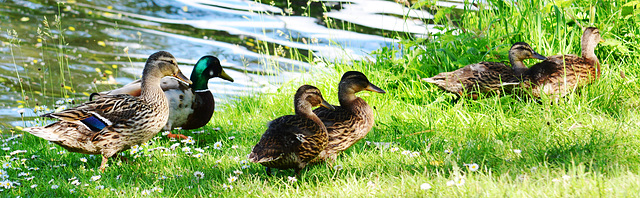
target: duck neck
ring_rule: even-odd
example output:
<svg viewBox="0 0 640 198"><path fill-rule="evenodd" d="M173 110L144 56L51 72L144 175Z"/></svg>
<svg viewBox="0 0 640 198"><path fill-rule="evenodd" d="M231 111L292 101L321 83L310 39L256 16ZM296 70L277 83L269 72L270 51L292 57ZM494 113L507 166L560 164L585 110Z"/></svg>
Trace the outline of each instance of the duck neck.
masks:
<svg viewBox="0 0 640 198"><path fill-rule="evenodd" d="M522 60L520 60L513 56L510 56L509 59L512 66L512 70L513 70L515 75L518 76L522 75L524 73L528 70L528 67L525 66Z"/></svg>
<svg viewBox="0 0 640 198"><path fill-rule="evenodd" d="M164 95L163 91L160 86L162 75L157 72L149 71L151 72L143 72L142 82L141 89L141 93L140 97L146 101L151 102L162 101L167 99Z"/></svg>
<svg viewBox="0 0 640 198"><path fill-rule="evenodd" d="M193 83L189 86L194 90L196 91L203 90L208 90L208 78L205 77L200 74L197 74L197 72L193 71L190 77L190 79L192 82Z"/></svg>
<svg viewBox="0 0 640 198"><path fill-rule="evenodd" d="M354 103L360 98L355 95L355 91L352 89L341 86L339 88L338 94L339 102L342 108L343 108L353 113L355 113Z"/></svg>
<svg viewBox="0 0 640 198"><path fill-rule="evenodd" d="M593 62L597 62L598 60L594 52L596 45L594 44L592 44L588 41L582 41L583 45L582 46L582 56L583 58Z"/></svg>
<svg viewBox="0 0 640 198"><path fill-rule="evenodd" d="M322 133L327 133L326 128L324 124L315 113L313 113L312 109L311 104L305 101L299 101L297 98L295 102L296 104L295 108L296 107L295 111L296 115L306 118L311 120L316 124L322 129Z"/></svg>

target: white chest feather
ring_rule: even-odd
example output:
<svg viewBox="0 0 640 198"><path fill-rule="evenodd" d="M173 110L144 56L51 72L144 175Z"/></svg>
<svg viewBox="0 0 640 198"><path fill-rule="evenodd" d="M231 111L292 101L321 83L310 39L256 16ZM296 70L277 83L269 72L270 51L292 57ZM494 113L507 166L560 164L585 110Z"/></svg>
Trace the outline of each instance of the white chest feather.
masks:
<svg viewBox="0 0 640 198"><path fill-rule="evenodd" d="M194 104L195 96L190 90L184 91L175 89L165 91L165 95L166 95L169 101L169 110L170 108L169 118L165 129L171 129L167 127L173 128L182 126L187 122L189 115L193 113L192 105Z"/></svg>

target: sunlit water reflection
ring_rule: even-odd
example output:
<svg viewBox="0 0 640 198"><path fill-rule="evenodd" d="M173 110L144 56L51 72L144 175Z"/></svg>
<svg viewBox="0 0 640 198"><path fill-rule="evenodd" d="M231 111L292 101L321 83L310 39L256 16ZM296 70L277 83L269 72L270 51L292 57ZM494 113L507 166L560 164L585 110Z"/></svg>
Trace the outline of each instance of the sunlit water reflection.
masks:
<svg viewBox="0 0 640 198"><path fill-rule="evenodd" d="M394 47L393 32L403 32L418 35L426 35L438 31L434 25L424 23L434 16L425 10L412 10L405 5L390 1L371 0L325 1L316 2L296 1L289 7L285 1L267 1L260 3L252 1L232 0L131 1L91 0L87 1L4 1L0 6L0 42L0 128L4 131L11 126L24 126L20 112L29 120L36 115L33 108L47 106L42 112L48 112L59 106L55 102L67 98L73 98L77 103L86 100L88 93L112 89L139 78L145 59L154 52L161 50L169 51L176 57L185 75L189 76L193 65L202 55L213 55L219 58L228 74L236 80L233 84L219 79L212 79L209 86L218 102L223 103L241 95L273 91L283 82L305 75L310 71L329 69L325 66L327 62L361 60L371 52L382 47ZM460 0L437 2L438 6L464 8ZM327 20L342 24L348 23L353 25L327 28ZM292 58L292 52L297 52L309 58Z"/></svg>

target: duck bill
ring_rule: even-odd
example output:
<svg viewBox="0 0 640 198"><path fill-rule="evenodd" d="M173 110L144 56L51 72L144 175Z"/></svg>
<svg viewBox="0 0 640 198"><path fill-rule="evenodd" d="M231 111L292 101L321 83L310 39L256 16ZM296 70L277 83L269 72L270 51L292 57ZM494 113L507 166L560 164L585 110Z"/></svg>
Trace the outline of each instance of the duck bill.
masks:
<svg viewBox="0 0 640 198"><path fill-rule="evenodd" d="M234 82L234 79L227 74L226 73L224 70L221 70L221 72L219 76L221 78L228 81L233 82Z"/></svg>
<svg viewBox="0 0 640 198"><path fill-rule="evenodd" d="M546 57L534 52L533 55L534 58L541 60L545 60L546 58Z"/></svg>
<svg viewBox="0 0 640 198"><path fill-rule="evenodd" d="M385 94L386 92L380 88L370 83L365 89L366 90L378 93Z"/></svg>
<svg viewBox="0 0 640 198"><path fill-rule="evenodd" d="M331 110L335 110L335 107L334 106L330 104L326 101L323 100L320 105L321 106Z"/></svg>
<svg viewBox="0 0 640 198"><path fill-rule="evenodd" d="M179 72L172 75L172 76L187 84L191 85L192 83L192 81L187 78L182 72L178 71Z"/></svg>

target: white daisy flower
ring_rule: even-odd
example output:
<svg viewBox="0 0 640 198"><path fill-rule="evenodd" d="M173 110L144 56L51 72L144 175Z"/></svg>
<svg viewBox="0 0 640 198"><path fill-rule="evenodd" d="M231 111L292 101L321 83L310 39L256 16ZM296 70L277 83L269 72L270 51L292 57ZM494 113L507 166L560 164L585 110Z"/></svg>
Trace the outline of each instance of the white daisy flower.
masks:
<svg viewBox="0 0 640 198"><path fill-rule="evenodd" d="M198 158L200 158L204 155L201 153L197 153L199 154L193 155L193 157Z"/></svg>
<svg viewBox="0 0 640 198"><path fill-rule="evenodd" d="M199 148L194 148L194 150L198 152L203 153L205 152L203 149Z"/></svg>
<svg viewBox="0 0 640 198"><path fill-rule="evenodd" d="M420 153L418 152L413 152L408 155L411 157L416 157L420 155Z"/></svg>
<svg viewBox="0 0 640 198"><path fill-rule="evenodd" d="M94 175L96 176L92 176L90 179L90 181L96 181L100 179L101 179L101 175Z"/></svg>
<svg viewBox="0 0 640 198"><path fill-rule="evenodd" d="M453 152L453 151L446 149L443 151L447 154L452 154Z"/></svg>
<svg viewBox="0 0 640 198"><path fill-rule="evenodd" d="M171 151L172 150L175 150L179 145L180 147L180 143L174 143L174 144L170 146Z"/></svg>
<svg viewBox="0 0 640 198"><path fill-rule="evenodd" d="M479 169L479 165L475 163L471 163L473 164L468 164L468 169L471 171L477 171Z"/></svg>
<svg viewBox="0 0 640 198"><path fill-rule="evenodd" d="M198 179L203 179L205 175L204 174L204 173L199 171L195 171L194 174L194 176Z"/></svg>
<svg viewBox="0 0 640 198"><path fill-rule="evenodd" d="M159 193L163 192L163 188L157 187L155 187L150 190L153 192L159 192Z"/></svg>
<svg viewBox="0 0 640 198"><path fill-rule="evenodd" d="M60 187L57 185L53 185L52 184L51 189L57 189Z"/></svg>
<svg viewBox="0 0 640 198"><path fill-rule="evenodd" d="M12 167L10 162L5 162L2 166L3 169L7 169Z"/></svg>
<svg viewBox="0 0 640 198"><path fill-rule="evenodd" d="M297 182L297 178L296 177L288 176L288 180L290 183L294 183Z"/></svg>
<svg viewBox="0 0 640 198"><path fill-rule="evenodd" d="M403 155L407 155L411 154L411 151L405 150L400 153Z"/></svg>
<svg viewBox="0 0 640 198"><path fill-rule="evenodd" d="M29 187L31 188L35 188L39 185L36 184L34 184Z"/></svg>
<svg viewBox="0 0 640 198"><path fill-rule="evenodd" d="M245 169L246 169L250 167L250 165L246 164L248 165L244 165L240 168Z"/></svg>
<svg viewBox="0 0 640 198"><path fill-rule="evenodd" d="M222 143L220 142L216 142L214 145L214 149L219 149L217 150L221 149L222 145Z"/></svg>
<svg viewBox="0 0 640 198"><path fill-rule="evenodd" d="M81 163L82 162L85 162L86 164L87 160L87 159L83 157L84 158L80 158Z"/></svg>
<svg viewBox="0 0 640 198"><path fill-rule="evenodd" d="M81 184L82 183L77 180L74 180L70 183L73 185L77 185L76 186Z"/></svg>
<svg viewBox="0 0 640 198"><path fill-rule="evenodd" d="M519 149L514 149L513 152L517 154L521 154L522 151Z"/></svg>
<svg viewBox="0 0 640 198"><path fill-rule="evenodd" d="M233 188L233 186L231 185L223 184L223 188L226 189L232 190Z"/></svg>
<svg viewBox="0 0 640 198"><path fill-rule="evenodd" d="M183 152L187 152L191 151L191 148L187 147L183 147L182 150Z"/></svg>
<svg viewBox="0 0 640 198"><path fill-rule="evenodd" d="M70 194L71 194L75 193L75 189L69 189Z"/></svg>
<svg viewBox="0 0 640 198"><path fill-rule="evenodd" d="M341 165L335 165L333 168L338 171L343 169L343 166Z"/></svg>
<svg viewBox="0 0 640 198"><path fill-rule="evenodd" d="M239 170L234 170L233 173L237 175L239 175L243 174L243 171Z"/></svg>
<svg viewBox="0 0 640 198"><path fill-rule="evenodd" d="M191 145L195 144L195 142L192 138L188 138L188 139L183 140L180 142L187 144L191 144Z"/></svg>
<svg viewBox="0 0 640 198"><path fill-rule="evenodd" d="M235 136L231 136L227 138L230 140L234 140L235 138Z"/></svg>
<svg viewBox="0 0 640 198"><path fill-rule="evenodd" d="M4 151L8 151L12 149L9 147L3 147L2 150Z"/></svg>
<svg viewBox="0 0 640 198"><path fill-rule="evenodd" d="M394 147L390 149L391 152L395 152L399 150L399 148L395 147Z"/></svg>
<svg viewBox="0 0 640 198"><path fill-rule="evenodd" d="M151 191L150 193L150 190L144 190L140 193L144 196L146 196L150 195Z"/></svg>
<svg viewBox="0 0 640 198"><path fill-rule="evenodd" d="M428 190L432 188L432 186L428 183L424 183L420 185L420 189L424 190Z"/></svg>
<svg viewBox="0 0 640 198"><path fill-rule="evenodd" d="M103 185L99 185L95 187L96 190L100 190L104 189L104 186Z"/></svg>
<svg viewBox="0 0 640 198"><path fill-rule="evenodd" d="M160 134L163 136L168 136L166 135L170 134L170 131L164 131Z"/></svg>
<svg viewBox="0 0 640 198"><path fill-rule="evenodd" d="M229 183L231 183L235 182L238 178L237 176L232 176L227 179Z"/></svg>

